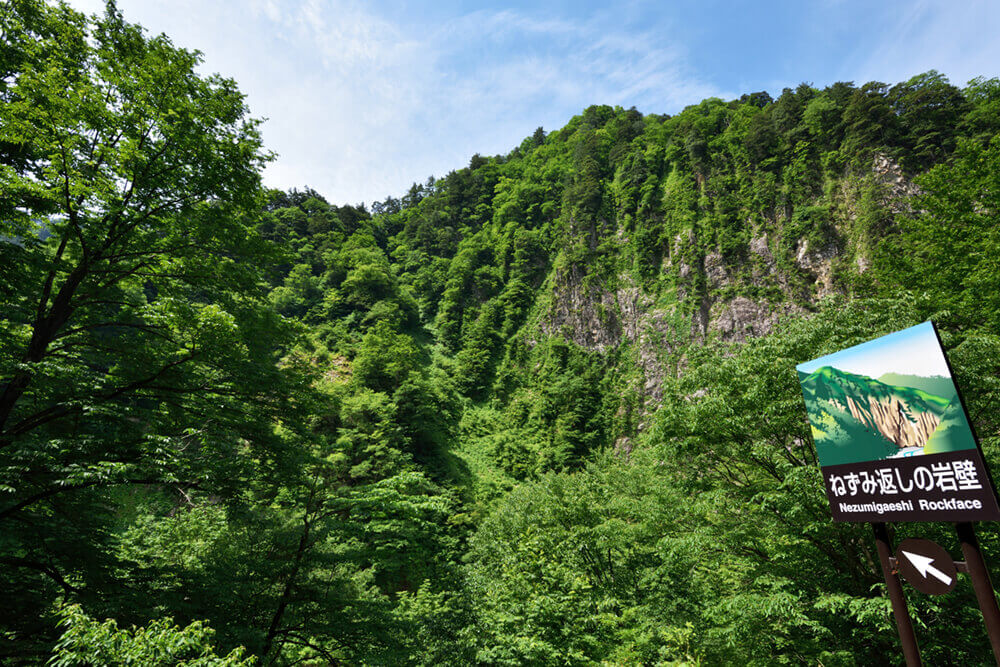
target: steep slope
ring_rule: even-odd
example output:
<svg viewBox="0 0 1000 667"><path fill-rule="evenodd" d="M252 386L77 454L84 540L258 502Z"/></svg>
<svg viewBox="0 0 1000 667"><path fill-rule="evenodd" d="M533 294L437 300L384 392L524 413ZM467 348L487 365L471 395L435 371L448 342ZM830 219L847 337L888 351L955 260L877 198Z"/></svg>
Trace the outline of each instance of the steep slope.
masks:
<svg viewBox="0 0 1000 667"><path fill-rule="evenodd" d="M925 448L925 453L936 453L969 449L973 449L977 446L971 435L971 430L964 410L958 398L951 401L943 414L939 425L930 438Z"/></svg>
<svg viewBox="0 0 1000 667"><path fill-rule="evenodd" d="M916 141L922 112L965 114L969 107L958 89L933 72L892 87L838 83L821 90L803 84L776 97L756 92L731 101L708 99L672 117L595 105L548 135L540 129L505 156L473 156L468 166L411 188L405 196L372 204L371 231L333 224L329 241L306 243L315 287L315 322L335 313L339 322L319 325L326 345L352 357L344 340L357 340L381 318L417 330L465 396L505 413L498 423L511 426L500 441L520 444L523 432L546 435L513 455L507 469L529 476L561 467L594 449L616 443L627 448L662 404L665 383L683 371L690 348L715 340L736 343L768 334L783 316L814 311L822 299L871 291L878 240L894 233L897 216L909 210L913 175L953 151L960 125L943 128L928 146ZM359 286L348 259L345 268L331 267L329 245L352 244L384 252L381 284L396 284L403 315L376 290L353 301L380 305L346 320L347 308L329 308ZM581 362L602 382L595 394L574 393L571 424L559 424L557 410L522 410L539 396L552 396L536 369L567 373ZM886 118L866 115L874 107L901 111L891 131L876 131Z"/></svg>
<svg viewBox="0 0 1000 667"><path fill-rule="evenodd" d="M881 664L888 650L873 619L882 615L865 535L830 526L793 367L822 349L847 346L935 312L911 293L888 292L885 284L909 286L933 257L893 264L883 248L896 248L920 171L949 160L957 139L976 136L997 117L983 88L965 93L931 72L896 86L843 84L701 102L672 117L595 105L549 135L539 130L506 156L474 156L467 166L369 207L331 207L309 192L274 197L261 228L269 238L291 240L296 261L272 282L274 306L309 325L315 346L302 359L323 368L338 406L327 418L352 484L381 486L412 467L426 473L456 504L447 522L429 521L419 537L432 547L384 551L414 558L378 575L379 594L402 620L429 664L557 663L570 655L597 662L651 663L685 656L688 640L707 664L751 664L753 655L793 662ZM847 377L827 388L828 412L816 429L841 439L847 432L889 457L907 444L936 446L931 431L954 420L936 400L897 383ZM431 559L455 578L429 577L417 564ZM785 314L821 312L822 317L793 318L776 336L768 335ZM656 499L660 507L648 512L632 499ZM982 256L970 241L956 259ZM911 254L938 247L916 239ZM831 635L846 647L828 656ZM855 295L872 299L854 308Z"/></svg>
<svg viewBox="0 0 1000 667"><path fill-rule="evenodd" d="M949 405L949 400L914 388L889 385L865 376L845 372L830 366L823 366L802 379L803 392L813 420L813 436L824 464L843 463L859 460L890 457L905 448L924 448L940 423ZM882 453L873 457L872 452Z"/></svg>
<svg viewBox="0 0 1000 667"><path fill-rule="evenodd" d="M291 240L296 262L275 279L272 301L283 313L306 321L316 345L302 359L323 368L336 404L322 420L336 435L334 464L344 471L349 497L379 499L361 506L356 527L360 563L371 562L372 600L332 616L300 604L301 617L337 640L345 628L387 628L379 637L346 637L371 651L373 664L556 664L562 662L752 664L884 664L896 648L886 630L868 532L830 522L793 367L822 349L839 349L943 311L974 313L950 328L965 331L990 321L996 274L987 262L997 206L963 181L986 164L967 142L1000 129L1000 85L985 82L961 91L931 72L896 86L843 84L701 102L672 117L595 105L549 135L540 129L507 155L473 157L467 166L366 208L329 206L308 192L273 198L261 229L271 238ZM845 377L829 388L828 416L818 429L851 433L888 456L923 441L928 452L961 414L898 383ZM907 216L921 171L947 163L959 138L967 165L938 177L962 196L945 207L931 196ZM981 636L932 625L945 651L928 650L928 662L982 664ZM983 338L968 356L975 376L995 376L993 339ZM959 290L980 260L976 299L932 301ZM900 231L937 203L939 213L923 221L927 231L902 244ZM392 487L414 491L392 503L398 514L370 521ZM406 483L411 468L434 480L435 488ZM793 319L772 336L776 322L786 313L821 314ZM976 607L956 597L949 615ZM309 577L318 584L330 580L318 564ZM387 610L382 621L363 610ZM364 662L345 649L345 662Z"/></svg>

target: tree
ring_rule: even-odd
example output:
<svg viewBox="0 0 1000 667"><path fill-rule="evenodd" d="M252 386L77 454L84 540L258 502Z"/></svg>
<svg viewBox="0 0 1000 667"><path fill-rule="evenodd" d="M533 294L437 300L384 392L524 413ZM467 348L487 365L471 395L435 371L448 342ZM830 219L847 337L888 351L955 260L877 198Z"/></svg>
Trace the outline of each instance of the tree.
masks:
<svg viewBox="0 0 1000 667"><path fill-rule="evenodd" d="M977 140L966 139L960 140L952 162L939 164L916 179L922 191L915 203L915 213L900 221L900 233L890 238L880 250L883 278L887 283L901 289L922 290L931 295L942 312L937 319L964 326L975 323L996 331L1000 323L1000 284L997 257L1000 241L996 221L1000 208L1000 137L994 137L985 147Z"/></svg>
<svg viewBox="0 0 1000 667"><path fill-rule="evenodd" d="M53 591L84 597L90 585L107 587L114 577L104 524L115 515L110 495L117 486L220 490L237 486L251 455L269 458L270 420L287 395L275 356L292 331L266 307L257 268L271 253L250 227L248 215L260 205L260 167L269 157L234 81L195 73L200 54L174 47L166 36L151 37L124 20L111 1L104 16L87 18L63 5L49 7L36 0L20 0L0 11L3 34L18 50L17 70L4 71L0 99L0 202L0 421L0 560L3 564L3 624L41 638L42 608Z"/></svg>
<svg viewBox="0 0 1000 667"><path fill-rule="evenodd" d="M534 132L531 138L532 144L536 147L540 146L545 142L546 133L543 127L539 126Z"/></svg>
<svg viewBox="0 0 1000 667"><path fill-rule="evenodd" d="M821 149L828 149L838 143L837 131L841 125L842 110L830 96L824 92L810 100L803 111L803 122Z"/></svg>
<svg viewBox="0 0 1000 667"><path fill-rule="evenodd" d="M66 351L99 330L129 329L151 335L163 328L136 313L139 298L118 302L131 288L153 293L161 301L178 287L225 288L248 278L226 254L247 252L235 234L248 232L235 214L255 201L263 159L256 121L244 119L246 108L233 82L215 77L202 79L193 72L199 55L174 48L165 36L146 40L139 27L126 24L110 4L108 14L89 30L81 15L68 14L80 54L66 59L61 38L44 39L27 48L41 51L38 65L28 65L9 87L9 101L3 106L0 136L7 143L23 147L34 156L23 169L5 166L4 196L15 202L15 219L2 221L6 238L20 240L4 253L22 261L37 280L35 291L17 295L4 305L5 323L24 348L17 368L6 369L0 406L3 447L15 437L67 414L70 406L50 404L29 414L18 411L37 374L34 366L60 351ZM198 264L209 258L224 264L210 269ZM117 396L139 387L120 387Z"/></svg>
<svg viewBox="0 0 1000 667"><path fill-rule="evenodd" d="M244 658L243 649L235 649L224 657L218 657L212 647L213 631L202 623L195 622L183 628L178 627L168 619L159 619L142 628L120 629L114 620L99 622L86 616L78 605L72 605L60 610L61 622L65 629L56 647L56 653L50 664L59 667L98 664L139 664L157 666L180 665L186 667L249 667L255 663L254 658Z"/></svg>
<svg viewBox="0 0 1000 667"><path fill-rule="evenodd" d="M547 475L537 482L519 486L501 500L471 539L467 567L469 592L476 614L477 659L484 664L558 664L562 663L653 664L689 664L690 625L705 588L695 548L683 543L673 508L682 500L655 464L623 461L607 457L574 474Z"/></svg>
<svg viewBox="0 0 1000 667"><path fill-rule="evenodd" d="M887 98L887 85L880 82L869 82L854 91L844 112L843 119L846 130L843 150L857 156L870 156L872 151L893 145L898 135L898 120L895 116Z"/></svg>
<svg viewBox="0 0 1000 667"><path fill-rule="evenodd" d="M780 139L775 128L770 108L765 108L751 118L745 139L746 149L752 163L758 165L774 154Z"/></svg>
<svg viewBox="0 0 1000 667"><path fill-rule="evenodd" d="M897 116L900 129L901 156L905 167L913 171L927 168L950 154L955 149L957 125L969 107L960 90L949 83L947 77L932 70L892 87L889 92L889 99Z"/></svg>
<svg viewBox="0 0 1000 667"><path fill-rule="evenodd" d="M1000 131L1000 78L990 78L978 77L969 82L968 86L962 91L971 108L961 122L959 129L965 134L984 144Z"/></svg>

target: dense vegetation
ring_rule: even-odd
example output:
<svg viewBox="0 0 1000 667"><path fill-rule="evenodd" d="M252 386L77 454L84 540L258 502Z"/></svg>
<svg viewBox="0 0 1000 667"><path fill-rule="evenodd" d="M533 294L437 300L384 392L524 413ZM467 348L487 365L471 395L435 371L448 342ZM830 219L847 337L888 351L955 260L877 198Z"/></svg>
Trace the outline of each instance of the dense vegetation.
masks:
<svg viewBox="0 0 1000 667"><path fill-rule="evenodd" d="M540 129L505 156L471 158L470 165L369 206L333 206L314 190L264 191L258 174L268 155L234 81L195 73L198 55L148 35L113 11L94 19L38 0L14 0L0 9L0 660L14 664L502 664L882 664L901 661L868 528L830 522L799 391L795 363L931 318L938 323L990 463L1000 464L1000 81L979 79L960 89L934 71L895 85L841 83L704 101L671 117L594 105L553 133ZM988 663L989 650L967 580L949 597L910 597L925 658L931 664ZM898 536L923 535L956 546L946 525L899 525ZM987 524L980 532L989 562L1000 563L1000 536Z"/></svg>

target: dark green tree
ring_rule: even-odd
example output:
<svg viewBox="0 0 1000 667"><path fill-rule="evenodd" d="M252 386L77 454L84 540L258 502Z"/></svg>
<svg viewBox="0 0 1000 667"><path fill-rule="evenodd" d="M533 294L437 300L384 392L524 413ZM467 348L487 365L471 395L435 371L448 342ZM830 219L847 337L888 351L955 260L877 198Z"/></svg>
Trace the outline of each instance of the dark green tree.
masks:
<svg viewBox="0 0 1000 667"><path fill-rule="evenodd" d="M869 82L854 91L843 113L845 128L844 150L850 155L865 158L871 155L873 151L890 147L897 141L899 131L897 118L888 100L888 86L881 82Z"/></svg>
<svg viewBox="0 0 1000 667"><path fill-rule="evenodd" d="M899 149L904 167L915 172L942 160L954 150L958 123L967 111L969 106L960 90L949 83L947 77L933 70L891 87L888 96L900 126Z"/></svg>
<svg viewBox="0 0 1000 667"><path fill-rule="evenodd" d="M124 489L172 488L176 498L197 489L228 496L245 476L252 460L270 458L270 420L287 398L284 375L276 366L278 350L293 332L267 308L256 268L270 255L247 218L259 205L259 171L268 156L234 81L196 73L200 55L174 47L166 36L151 37L125 21L112 3L103 17L88 18L65 7L24 1L0 9L5 38L19 51L16 75L4 78L0 116L0 144L6 147L0 187L0 362L0 561L3 565L2 624L9 636L44 641L49 623L44 609L57 593L110 606L127 573L116 571L108 543Z"/></svg>

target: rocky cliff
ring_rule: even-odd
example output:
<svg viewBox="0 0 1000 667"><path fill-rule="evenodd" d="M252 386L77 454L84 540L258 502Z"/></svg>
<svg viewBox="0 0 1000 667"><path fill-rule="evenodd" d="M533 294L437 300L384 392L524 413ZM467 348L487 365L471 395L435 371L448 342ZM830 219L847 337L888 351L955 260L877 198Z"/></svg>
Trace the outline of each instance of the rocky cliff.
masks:
<svg viewBox="0 0 1000 667"><path fill-rule="evenodd" d="M866 376L845 372L830 366L825 366L801 378L804 396L807 404L817 446L826 464L893 456L902 449L925 447L946 414L951 400L911 387L889 385Z"/></svg>
<svg viewBox="0 0 1000 667"><path fill-rule="evenodd" d="M933 413L923 405L913 405L896 395L879 397L869 396L866 405L861 404L852 397L847 396L847 406L852 416L867 428L880 434L900 449L925 446L940 422L940 415Z"/></svg>
<svg viewBox="0 0 1000 667"><path fill-rule="evenodd" d="M625 271L610 280L596 277L590 267L578 265L555 272L550 306L538 325L543 334L561 336L586 349L604 354L623 345L635 346L643 379L640 389L645 405L657 406L662 396L662 385L669 367L663 360L687 344L716 340L736 343L771 333L781 317L810 311L824 296L851 291L846 277L867 272L872 243L893 224L894 216L909 210L909 199L918 191L895 161L883 154L875 154L867 171L843 173L832 198L817 197L811 207L831 211L826 236L793 237L795 212L779 206L757 224L743 247L724 255L718 248L701 246L693 229L676 235L661 268L663 277L656 285L640 285ZM858 239L859 218L872 214L873 208L882 228ZM880 417L888 434L914 439L901 421ZM622 228L613 231L616 236L615 253L628 241ZM886 406L875 409L866 408L860 412L887 414L898 408ZM867 213L857 201L867 199Z"/></svg>

